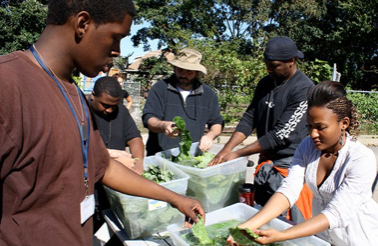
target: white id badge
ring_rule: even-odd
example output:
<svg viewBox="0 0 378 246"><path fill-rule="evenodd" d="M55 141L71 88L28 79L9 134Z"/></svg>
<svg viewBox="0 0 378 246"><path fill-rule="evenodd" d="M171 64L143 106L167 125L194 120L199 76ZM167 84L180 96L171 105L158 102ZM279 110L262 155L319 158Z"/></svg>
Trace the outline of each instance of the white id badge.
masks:
<svg viewBox="0 0 378 246"><path fill-rule="evenodd" d="M81 205L81 224L82 224L86 221L94 214L95 208L95 203L94 194L84 197L86 198L81 202L80 207Z"/></svg>

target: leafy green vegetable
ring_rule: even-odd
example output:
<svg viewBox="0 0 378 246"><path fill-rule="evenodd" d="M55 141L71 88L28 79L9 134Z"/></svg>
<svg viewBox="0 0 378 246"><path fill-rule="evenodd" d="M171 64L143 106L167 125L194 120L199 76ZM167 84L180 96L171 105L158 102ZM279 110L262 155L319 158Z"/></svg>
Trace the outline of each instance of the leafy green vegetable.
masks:
<svg viewBox="0 0 378 246"><path fill-rule="evenodd" d="M232 227L234 228L229 228L229 231L235 242L239 244L239 245L248 246L257 246L261 245L260 243L253 241L244 234L247 233L251 238L256 239L260 236L259 235L252 232L250 229L246 228ZM269 246L278 246L281 244L277 243L274 243L270 244L266 244ZM244 231L245 233L242 232Z"/></svg>
<svg viewBox="0 0 378 246"><path fill-rule="evenodd" d="M208 212L216 210L235 203L239 201L238 195L236 191L239 185L244 182L245 178L245 171L235 173L227 174L218 174L208 177L204 177L192 174L188 182L188 186L187 195L196 199L200 201L204 209Z"/></svg>
<svg viewBox="0 0 378 246"><path fill-rule="evenodd" d="M196 160L200 162L197 164L196 165L197 168L204 168L208 167L208 163L216 156L213 154L208 152L204 152L203 154L194 158Z"/></svg>
<svg viewBox="0 0 378 246"><path fill-rule="evenodd" d="M191 156L189 152L192 143L192 139L190 135L190 131L186 129L186 124L183 118L179 116L175 116L173 120L176 126L176 128L179 132L179 140L180 138L179 145L180 152L179 156L183 155L182 156L184 157Z"/></svg>
<svg viewBox="0 0 378 246"><path fill-rule="evenodd" d="M186 156L181 155L176 157L172 156L172 161L178 164L180 164L186 166L203 169L208 167L208 163L213 159L215 155L211 153L207 152L205 152L201 155L196 157L194 157L190 154Z"/></svg>
<svg viewBox="0 0 378 246"><path fill-rule="evenodd" d="M180 152L178 156L172 156L172 161L179 164L192 167L199 168L204 168L208 167L208 163L216 156L213 154L205 151L202 155L195 157L192 156L190 152L190 148L192 144L192 139L190 136L190 131L186 129L186 124L182 117L176 116L173 120L176 126L176 128L179 132L179 152Z"/></svg>
<svg viewBox="0 0 378 246"><path fill-rule="evenodd" d="M232 228L230 228L229 231L235 242L239 243L237 244L245 245L250 243L253 242L253 241L248 238L243 232L244 231L248 233L253 239L256 239L260 236L247 229L236 227Z"/></svg>
<svg viewBox="0 0 378 246"><path fill-rule="evenodd" d="M220 237L227 238L229 234L229 228L234 227L242 223L239 221L234 219L232 220L226 221L214 224L210 226L206 227L206 229L209 235L211 235L211 238L216 239L214 238Z"/></svg>
<svg viewBox="0 0 378 246"><path fill-rule="evenodd" d="M203 219L200 214L199 216L198 214L199 220L197 223L196 222L192 228L192 232L195 237L199 240L200 244L205 245L212 245L213 243L213 241L209 238L208 234L204 225Z"/></svg>
<svg viewBox="0 0 378 246"><path fill-rule="evenodd" d="M158 166L157 166L150 164L149 166L148 164L147 170L144 171L142 175L144 177L157 183L167 182L173 180L174 178L174 173L170 170L163 169Z"/></svg>
<svg viewBox="0 0 378 246"><path fill-rule="evenodd" d="M235 226L240 225L241 221L235 220L230 220L223 222L217 223L203 228L208 236L210 241L200 241L198 237L194 234L193 225L192 231L181 236L189 245L194 246L224 246L228 237L230 234L231 230L235 230L239 233L243 234L243 236L248 240L242 241L236 240L235 239L234 235L232 235L236 242L243 246L257 246L262 245L257 242L251 241ZM275 243L271 244L268 244L268 246L275 246L282 245L279 243ZM253 233L250 230L249 232ZM253 234L257 236L259 235Z"/></svg>
<svg viewBox="0 0 378 246"><path fill-rule="evenodd" d="M191 172L188 182L188 186L187 195L200 201L206 212L209 212L237 202L239 201L238 195L236 191L238 186L245 181L245 172L244 170L240 172L227 174L223 172L212 175L213 176L206 175L206 177L196 175ZM194 158L189 151L192 143L190 137L182 136L190 133L185 129L186 125L185 122L182 118L177 116L174 120L176 127L180 132L179 136L184 137L180 141L179 155L175 156L171 155L166 157L162 155L163 158L171 159L171 161L178 164L201 169L207 168L210 161L214 158L214 154L207 152L202 153Z"/></svg>
<svg viewBox="0 0 378 246"><path fill-rule="evenodd" d="M239 225L241 222L237 220L230 220L228 221L227 221L215 224L205 227L206 230L209 237L211 241L211 244L205 243L207 244L200 243L200 242L197 237L196 238L193 234L193 229L192 227L192 232L187 233L180 236L190 245L193 246L208 245L217 246L224 246L227 238L229 234L229 228L232 227Z"/></svg>

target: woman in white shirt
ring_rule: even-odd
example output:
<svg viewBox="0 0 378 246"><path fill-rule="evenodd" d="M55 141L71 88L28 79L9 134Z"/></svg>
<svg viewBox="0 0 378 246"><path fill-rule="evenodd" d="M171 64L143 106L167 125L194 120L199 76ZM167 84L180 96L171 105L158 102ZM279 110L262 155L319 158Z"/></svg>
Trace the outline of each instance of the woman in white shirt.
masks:
<svg viewBox="0 0 378 246"><path fill-rule="evenodd" d="M281 186L264 207L253 217L238 227L243 228L248 228L260 236L256 241L263 244L293 239L312 235L316 235L333 245L378 245L378 205L372 198L372 185L377 172L375 156L371 149L354 140L358 124L357 114L352 104L346 97L346 91L340 82L325 81L315 86L310 92L308 100L307 120L309 137L303 140L297 149L287 178L285 178ZM313 193L313 217L308 220L283 231L278 231L273 229L263 230L255 230L279 215L293 205L298 197L304 183L306 183ZM230 239L230 244L237 244Z"/></svg>

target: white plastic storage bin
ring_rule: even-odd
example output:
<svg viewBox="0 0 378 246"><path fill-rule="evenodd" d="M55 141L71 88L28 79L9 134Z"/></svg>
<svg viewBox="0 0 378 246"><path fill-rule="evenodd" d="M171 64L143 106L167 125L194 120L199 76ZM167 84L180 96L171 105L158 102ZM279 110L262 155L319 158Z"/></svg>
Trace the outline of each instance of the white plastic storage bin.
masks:
<svg viewBox="0 0 378 246"><path fill-rule="evenodd" d="M184 223L184 215L177 210L165 202L139 197L127 195L111 189L105 186L106 192L112 209L122 223L124 228L123 228L129 238L132 239L148 236L154 233L165 231L167 226L174 223ZM162 169L165 164L167 169L171 170L174 174L174 180L168 182L160 183L158 184L164 187L182 195L186 195L189 176L174 166L167 164L158 163L155 157L146 157L144 160L144 168L147 169L148 165L160 166Z"/></svg>
<svg viewBox="0 0 378 246"><path fill-rule="evenodd" d="M247 220L258 212L257 209L242 203L237 203L232 205L206 214L205 226L206 226L231 220L237 220L243 222ZM168 226L167 229L175 246L190 246L181 236L191 231L189 229L184 227L183 224L174 224ZM314 236L309 237L305 237L286 241L279 243L286 246L329 246L330 244L319 238ZM292 225L278 219L274 219L265 225L261 229L272 228L280 231L288 228L292 226Z"/></svg>
<svg viewBox="0 0 378 246"><path fill-rule="evenodd" d="M181 165L170 161L171 156L177 156L179 153L179 147L165 151L159 152L155 155L157 160L160 164L169 163L180 169L189 175L188 188L187 195L200 201L205 211L210 212L238 202L239 201L237 189L240 184L245 182L246 166L248 161L247 157L243 157L214 166L203 169ZM201 152L198 148L198 142L192 144L190 152L193 156L197 156ZM221 150L223 146L215 143L209 151L211 153L216 154Z"/></svg>

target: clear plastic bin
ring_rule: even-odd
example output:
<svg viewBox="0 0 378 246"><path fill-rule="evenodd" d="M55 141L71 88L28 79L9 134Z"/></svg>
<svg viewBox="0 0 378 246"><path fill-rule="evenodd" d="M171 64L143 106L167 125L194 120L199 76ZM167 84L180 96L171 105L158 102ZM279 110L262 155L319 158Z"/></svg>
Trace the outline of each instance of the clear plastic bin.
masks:
<svg viewBox="0 0 378 246"><path fill-rule="evenodd" d="M207 226L218 223L231 220L237 220L243 222L245 221L257 213L258 211L257 209L242 203L238 203L206 214L205 226ZM184 227L183 224L172 224L167 227L167 229L175 246L190 246L181 236L191 231L189 229ZM290 240L280 243L281 244L287 246L329 246L330 244L319 238L314 236L306 237ZM292 226L292 225L278 219L274 219L265 225L261 228L272 228L280 231L288 228Z"/></svg>
<svg viewBox="0 0 378 246"><path fill-rule="evenodd" d="M167 163L171 164L180 169L189 175L187 195L200 201L205 211L210 212L238 202L239 201L237 189L240 184L245 182L246 166L248 161L247 157L243 157L214 166L203 169L181 165L170 161L171 156L177 156L179 153L179 147L165 151L159 152L155 155L158 162L162 164ZM191 145L190 153L194 156L199 155L200 151L198 148L198 142ZM215 143L209 151L211 153L216 154L221 150L223 146Z"/></svg>
<svg viewBox="0 0 378 246"><path fill-rule="evenodd" d="M105 186L106 192L112 209L123 225L123 229L131 240L132 239L148 236L158 232L165 231L167 226L174 223L184 223L184 215L177 210L165 202L139 197L127 195L111 189ZM165 165L167 169L171 170L174 174L174 180L158 184L164 187L182 195L186 195L189 176L177 168L169 164L162 164L157 162L155 157L146 157L144 160L144 168L146 169L149 164L162 167Z"/></svg>

